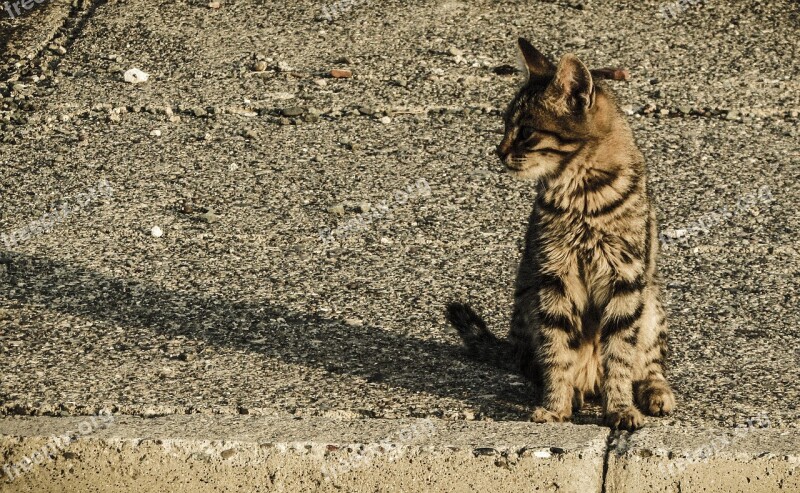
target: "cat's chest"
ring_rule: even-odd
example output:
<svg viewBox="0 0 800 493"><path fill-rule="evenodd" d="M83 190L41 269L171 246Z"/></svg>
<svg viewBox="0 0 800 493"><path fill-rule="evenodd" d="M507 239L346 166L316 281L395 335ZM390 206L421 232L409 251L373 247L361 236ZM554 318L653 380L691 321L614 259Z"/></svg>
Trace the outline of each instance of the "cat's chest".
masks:
<svg viewBox="0 0 800 493"><path fill-rule="evenodd" d="M543 218L541 231L548 236L550 241L557 244L561 247L576 251L591 251L603 246L612 239L612 235L601 225L580 213L563 212L565 213Z"/></svg>
<svg viewBox="0 0 800 493"><path fill-rule="evenodd" d="M637 241L632 241L632 233L623 226L617 225L611 225L607 222L597 221L578 213L572 214L564 213L547 219L540 230L544 236L543 240L549 245L548 251L563 259L571 258L583 265L587 274L591 271L607 273L618 270L620 265L630 263L633 258L637 256L636 247Z"/></svg>

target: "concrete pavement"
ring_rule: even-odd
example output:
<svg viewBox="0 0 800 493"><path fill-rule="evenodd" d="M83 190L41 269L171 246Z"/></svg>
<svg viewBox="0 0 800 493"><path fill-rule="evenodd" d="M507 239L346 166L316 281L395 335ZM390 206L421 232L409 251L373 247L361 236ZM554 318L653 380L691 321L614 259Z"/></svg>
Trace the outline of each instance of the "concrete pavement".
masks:
<svg viewBox="0 0 800 493"><path fill-rule="evenodd" d="M57 431L106 409L131 426L109 427L103 437L136 441L151 424L154 439L180 439L170 419L193 431L189 441L245 439L230 426L281 429L274 441L379 443L385 433L346 436L348 427L394 427L404 420L434 420L439 428L464 425L465 437L484 428L513 445L564 448L555 438L576 433L600 437L602 445L579 466L526 464L494 486L528 478L545 490L551 477L569 492L569 468L601 469L586 491L646 488L656 491L728 491L740 484L762 491L796 491L800 385L798 311L800 161L796 2L694 2L673 19L661 18L659 2L379 2L354 2L331 22L318 20L324 3L222 2L218 10L203 2L71 2L51 0L17 20L0 20L0 222L0 405L3 460L15 463ZM442 316L447 301L468 299L479 308L497 335L505 332L510 314L512 281L534 187L505 176L491 151L499 139L500 113L519 81L497 68L514 62L514 41L523 34L552 56L572 51L596 66L623 65L634 75L629 83L614 83L648 163L666 246L660 261L668 296L671 330L670 376L679 400L677 413L626 439L598 427L598 406L590 404L575 420L578 426L552 427L554 439L540 440L543 428L524 422L533 405L528 382L466 358ZM82 437L88 452L71 458L96 486L116 473L95 464L99 455L135 467L99 436ZM436 458L441 488L478 484L483 458L458 459ZM353 473L352 480L374 491L380 478L421 477L415 465ZM295 421L333 424L324 439L280 424ZM58 468L24 476L32 489L61 474ZM148 83L131 85L122 76L133 67L151 74ZM270 487L256 471L242 485ZM352 70L349 80L328 77L334 67ZM304 479L318 463L293 466ZM449 435L430 443L444 448L457 437ZM162 449L149 444L153 462L162 460ZM279 455L275 464L291 464L290 455ZM319 231L337 231L333 243ZM145 460L137 475L156 466Z"/></svg>

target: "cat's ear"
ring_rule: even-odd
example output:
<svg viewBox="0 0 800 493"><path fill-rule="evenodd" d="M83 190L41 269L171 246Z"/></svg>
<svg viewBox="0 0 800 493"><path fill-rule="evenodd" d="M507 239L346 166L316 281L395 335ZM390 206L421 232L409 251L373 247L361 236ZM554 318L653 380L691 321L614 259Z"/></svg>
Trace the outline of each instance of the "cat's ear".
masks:
<svg viewBox="0 0 800 493"><path fill-rule="evenodd" d="M594 105L594 83L589 69L573 54L566 54L561 58L555 71L555 76L546 90L545 95L552 108L560 113L582 114L589 110Z"/></svg>
<svg viewBox="0 0 800 493"><path fill-rule="evenodd" d="M535 48L525 39L520 37L518 40L522 64L525 71L527 79L534 78L548 78L552 76L557 67L544 55Z"/></svg>

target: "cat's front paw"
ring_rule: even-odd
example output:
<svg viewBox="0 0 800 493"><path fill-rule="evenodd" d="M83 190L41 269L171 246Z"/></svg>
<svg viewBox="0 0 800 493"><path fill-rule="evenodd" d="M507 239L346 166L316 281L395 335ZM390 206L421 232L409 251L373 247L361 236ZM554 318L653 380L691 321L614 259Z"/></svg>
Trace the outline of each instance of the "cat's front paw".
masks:
<svg viewBox="0 0 800 493"><path fill-rule="evenodd" d="M613 429L633 431L642 427L644 420L644 415L636 408L632 406L619 410L606 412L604 418L605 424Z"/></svg>
<svg viewBox="0 0 800 493"><path fill-rule="evenodd" d="M669 414L674 410L676 403L674 394L666 381L657 381L655 382L648 382L639 389L636 401L638 405L648 414L652 416L663 416Z"/></svg>
<svg viewBox="0 0 800 493"><path fill-rule="evenodd" d="M535 409L530 418L530 421L537 423L566 422L570 420L571 416L567 414L560 413L549 410L545 408L540 407Z"/></svg>

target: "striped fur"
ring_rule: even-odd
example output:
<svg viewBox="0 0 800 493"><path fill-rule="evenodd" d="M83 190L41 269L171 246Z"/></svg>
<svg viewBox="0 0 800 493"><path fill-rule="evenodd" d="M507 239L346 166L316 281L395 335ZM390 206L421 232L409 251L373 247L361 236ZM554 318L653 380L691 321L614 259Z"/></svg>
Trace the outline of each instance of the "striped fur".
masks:
<svg viewBox="0 0 800 493"><path fill-rule="evenodd" d="M652 415L668 414L675 406L674 396L663 374L667 330L656 268L657 242L655 211L648 194L644 158L635 144L630 128L606 86L592 79L590 72L576 56L567 53L555 66L522 38L520 42L529 77L508 108L505 118L506 132L497 154L513 175L538 181L538 191L529 224L523 258L518 271L509 341L516 347L522 371L542 384L542 401L531 417L535 422L564 421L582 404L585 393L602 395L605 421L610 427L634 430L643 424L642 412Z"/></svg>

